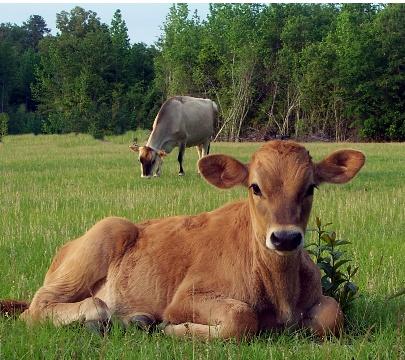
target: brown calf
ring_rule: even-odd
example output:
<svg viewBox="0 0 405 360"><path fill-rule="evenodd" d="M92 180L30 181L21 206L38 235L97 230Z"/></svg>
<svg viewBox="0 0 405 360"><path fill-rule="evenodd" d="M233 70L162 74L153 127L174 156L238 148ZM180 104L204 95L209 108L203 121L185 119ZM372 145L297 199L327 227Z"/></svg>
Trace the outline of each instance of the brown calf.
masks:
<svg viewBox="0 0 405 360"><path fill-rule="evenodd" d="M199 160L199 169L208 182L222 189L242 185L248 189L248 200L231 203L213 211L193 216L178 216L135 224L122 218L107 218L94 225L85 235L68 243L59 250L47 272L43 286L37 291L28 309L20 316L29 323L50 318L56 326L77 321L107 321L113 314L128 325L143 312L149 318L169 322L163 332L180 336L193 335L204 338L217 337L224 338L249 336L264 330L293 326L308 327L319 335L338 332L342 324L342 313L336 301L322 295L319 270L303 248L303 238L311 208L314 188L322 182L345 183L355 176L364 163L364 155L360 151L346 150L336 151L319 163L313 163L307 149L291 141L273 141L265 144L253 154L250 163L246 165L226 155L210 155Z"/></svg>

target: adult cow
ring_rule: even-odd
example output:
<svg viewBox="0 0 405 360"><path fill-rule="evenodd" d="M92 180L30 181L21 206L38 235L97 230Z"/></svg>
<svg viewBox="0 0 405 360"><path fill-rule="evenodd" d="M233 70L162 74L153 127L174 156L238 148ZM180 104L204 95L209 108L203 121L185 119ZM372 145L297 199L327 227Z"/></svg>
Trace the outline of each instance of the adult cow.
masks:
<svg viewBox="0 0 405 360"><path fill-rule="evenodd" d="M217 105L212 100L185 96L177 96L167 100L160 109L155 119L152 131L146 145L140 147L135 144L131 145L130 149L135 152L139 152L139 160L141 164L141 176L149 178L154 174L159 177L161 173L162 158L173 150L177 145L179 149L178 159L179 165L179 176L185 175L182 165L184 154L186 147L197 146L199 158L208 155L209 151L211 135L213 135L214 123L215 118L218 111Z"/></svg>
<svg viewBox="0 0 405 360"><path fill-rule="evenodd" d="M354 150L339 150L317 163L313 163L307 149L290 141L273 141L264 144L252 157L248 166L227 155L210 155L199 160L199 168L203 177L210 183L221 189L241 185L247 188L248 200L233 202L213 211L193 216L177 216L134 224L126 219L110 217L99 222L80 238L69 242L58 251L46 275L43 286L37 291L28 309L20 317L28 323L50 319L57 326L76 321L92 322L108 320L113 314L127 324L153 319L168 322L163 331L167 334L182 336L190 334L200 337L238 338L255 334L263 330L295 326L308 327L321 336L328 333L337 333L342 327L342 312L334 299L322 295L319 270L302 246L313 198L314 188L323 182L344 183L353 178L364 164L364 154ZM3 306L13 309L10 301ZM17 303L14 309L21 309L21 303Z"/></svg>

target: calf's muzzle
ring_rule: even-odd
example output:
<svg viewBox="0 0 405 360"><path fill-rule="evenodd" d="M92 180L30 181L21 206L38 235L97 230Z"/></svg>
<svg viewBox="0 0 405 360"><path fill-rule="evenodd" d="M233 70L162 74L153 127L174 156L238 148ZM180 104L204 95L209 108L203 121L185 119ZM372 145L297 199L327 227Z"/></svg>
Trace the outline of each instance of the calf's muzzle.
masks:
<svg viewBox="0 0 405 360"><path fill-rule="evenodd" d="M280 231L275 231L271 234L270 239L276 251L292 251L297 249L303 242L303 238L301 232L290 230L284 230Z"/></svg>

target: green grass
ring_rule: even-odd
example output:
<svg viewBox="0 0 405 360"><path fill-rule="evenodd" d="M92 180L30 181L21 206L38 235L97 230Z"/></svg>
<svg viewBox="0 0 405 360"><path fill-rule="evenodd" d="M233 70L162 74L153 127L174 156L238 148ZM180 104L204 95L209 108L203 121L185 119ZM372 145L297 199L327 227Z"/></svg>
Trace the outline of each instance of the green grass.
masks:
<svg viewBox="0 0 405 360"><path fill-rule="evenodd" d="M157 334L150 336L134 330L125 333L116 324L111 334L103 338L77 326L56 329L51 324L28 328L20 320L0 319L0 359L25 358L70 358L189 359L234 359L353 359L405 359L405 295L387 302L386 297L405 287L405 144L337 144L311 143L306 146L317 161L334 149L350 147L364 151L367 157L366 165L358 176L351 183L341 186L324 185L316 192L311 221L318 215L324 222L333 222L331 228L337 231L339 237L353 241L349 247L353 260L360 268L355 280L360 287L361 296L348 314L349 320L344 337L320 343L301 332L286 332L280 335L268 334L243 343L215 341L211 343L174 339ZM165 159L162 178L141 180L139 167L135 156L128 148L134 133L99 142L85 135L49 136L8 136L0 147L0 298L30 299L40 285L56 249L68 240L79 236L97 221L109 215L123 216L136 222L146 219L181 214L193 214L213 209L229 201L244 197L246 192L243 188L221 191L207 185L196 173L197 152L193 149L187 149L185 163L186 177L177 177L177 154L173 153ZM259 144L248 143L232 144L215 142L211 148L213 153L228 153L246 162ZM137 133L139 144L145 140L146 133Z"/></svg>

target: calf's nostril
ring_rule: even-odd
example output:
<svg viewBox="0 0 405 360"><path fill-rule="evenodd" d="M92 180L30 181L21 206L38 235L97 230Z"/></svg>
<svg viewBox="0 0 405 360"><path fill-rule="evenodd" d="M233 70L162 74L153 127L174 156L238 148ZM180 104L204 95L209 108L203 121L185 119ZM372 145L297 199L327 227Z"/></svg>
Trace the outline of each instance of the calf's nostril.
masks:
<svg viewBox="0 0 405 360"><path fill-rule="evenodd" d="M276 246L280 245L282 240L278 237L277 236L275 232L272 233L270 238L272 243Z"/></svg>

